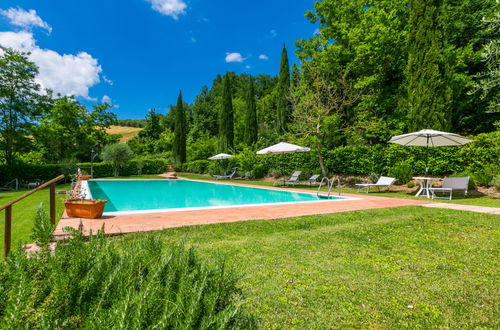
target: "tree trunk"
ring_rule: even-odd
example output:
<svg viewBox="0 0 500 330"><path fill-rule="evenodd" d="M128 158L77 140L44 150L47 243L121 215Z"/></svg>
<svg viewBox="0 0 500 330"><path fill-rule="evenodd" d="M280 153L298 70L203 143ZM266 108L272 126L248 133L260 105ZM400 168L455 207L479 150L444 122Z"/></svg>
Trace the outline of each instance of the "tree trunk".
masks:
<svg viewBox="0 0 500 330"><path fill-rule="evenodd" d="M318 159L321 169L323 177L326 177L327 175L324 163L323 157L321 151L322 151L322 147L321 142L317 142L316 144L316 148L318 155Z"/></svg>
<svg viewBox="0 0 500 330"><path fill-rule="evenodd" d="M317 126L316 124L316 136L317 140L316 144L316 148L318 155L318 159L321 169L323 177L326 177L327 175L326 168L325 170L324 162L322 154L321 132L321 125L320 122Z"/></svg>

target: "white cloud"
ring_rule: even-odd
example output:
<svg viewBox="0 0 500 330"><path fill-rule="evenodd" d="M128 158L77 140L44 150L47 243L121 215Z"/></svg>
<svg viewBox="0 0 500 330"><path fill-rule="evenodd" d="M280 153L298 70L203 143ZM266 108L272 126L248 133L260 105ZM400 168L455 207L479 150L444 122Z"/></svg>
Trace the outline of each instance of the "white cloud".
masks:
<svg viewBox="0 0 500 330"><path fill-rule="evenodd" d="M101 100L101 103L106 103L111 104L112 102L111 98L107 95L104 95Z"/></svg>
<svg viewBox="0 0 500 330"><path fill-rule="evenodd" d="M180 17L178 16L186 13L187 4L182 0L145 0L151 3L152 9L164 15L169 16L176 20Z"/></svg>
<svg viewBox="0 0 500 330"><path fill-rule="evenodd" d="M319 28L316 28L313 34L316 35L320 34L321 32Z"/></svg>
<svg viewBox="0 0 500 330"><path fill-rule="evenodd" d="M102 76L103 80L103 81L112 86L113 85L113 81L108 78L104 75Z"/></svg>
<svg viewBox="0 0 500 330"><path fill-rule="evenodd" d="M39 73L35 80L45 89L50 89L57 93L64 95L71 95L80 96L90 100L93 100L89 95L89 88L100 82L99 74L103 71L96 58L85 52L80 52L76 55L68 54L60 54L52 50L39 48L31 32L23 31L19 32L0 32L0 45L25 52L30 52L29 59L39 66Z"/></svg>
<svg viewBox="0 0 500 330"><path fill-rule="evenodd" d="M6 10L0 9L0 15L5 16L8 20L10 24L21 27L25 29L30 29L33 27L40 27L47 30L50 34L52 30L50 25L42 20L37 14L35 10L31 9L28 12L20 8L10 8Z"/></svg>
<svg viewBox="0 0 500 330"><path fill-rule="evenodd" d="M277 37L278 34L276 30L275 29L271 29L273 30L270 30L270 34L271 38L273 38Z"/></svg>
<svg viewBox="0 0 500 330"><path fill-rule="evenodd" d="M245 67L246 69L250 69L253 68L249 65L246 65Z"/></svg>
<svg viewBox="0 0 500 330"><path fill-rule="evenodd" d="M226 53L225 61L228 63L235 62L241 63L245 60L240 53Z"/></svg>
<svg viewBox="0 0 500 330"><path fill-rule="evenodd" d="M266 55L264 54L260 54L258 58L262 60L267 60L270 58Z"/></svg>

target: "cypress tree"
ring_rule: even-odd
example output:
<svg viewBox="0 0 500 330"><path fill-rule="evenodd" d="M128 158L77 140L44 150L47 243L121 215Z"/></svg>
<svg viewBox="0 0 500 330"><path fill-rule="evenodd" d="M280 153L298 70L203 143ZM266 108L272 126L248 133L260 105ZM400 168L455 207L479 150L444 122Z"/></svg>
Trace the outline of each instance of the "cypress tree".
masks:
<svg viewBox="0 0 500 330"><path fill-rule="evenodd" d="M277 118L278 130L281 132L285 132L287 128L287 123L289 122L291 115L291 108L289 99L290 85L290 77L289 64L287 52L285 45L283 45L282 55L281 59L280 68L279 80L278 84L277 109Z"/></svg>
<svg viewBox="0 0 500 330"><path fill-rule="evenodd" d="M173 151L174 159L178 162L183 164L186 160L186 122L184 106L182 98L182 92L180 92L178 98L174 116L175 120L174 135L174 140Z"/></svg>
<svg viewBox="0 0 500 330"><path fill-rule="evenodd" d="M408 105L410 125L412 129L416 130L424 128L431 128L441 130L449 129L451 117L450 108L451 89L448 82L446 60L444 54L444 42L441 22L442 0L410 0L411 7L410 12L408 45L409 56L407 68L407 79Z"/></svg>
<svg viewBox="0 0 500 330"><path fill-rule="evenodd" d="M229 152L229 150L233 148L234 138L234 117L233 112L232 99L231 82L229 74L226 74L223 79L223 85L222 106L221 111L219 117L219 139L220 147L219 145L220 152Z"/></svg>
<svg viewBox="0 0 500 330"><path fill-rule="evenodd" d="M254 82L252 77L250 77L249 84L247 91L246 99L247 109L246 107L245 122L244 141L248 146L252 146L257 141L258 135L258 128L256 107L255 96L255 89Z"/></svg>

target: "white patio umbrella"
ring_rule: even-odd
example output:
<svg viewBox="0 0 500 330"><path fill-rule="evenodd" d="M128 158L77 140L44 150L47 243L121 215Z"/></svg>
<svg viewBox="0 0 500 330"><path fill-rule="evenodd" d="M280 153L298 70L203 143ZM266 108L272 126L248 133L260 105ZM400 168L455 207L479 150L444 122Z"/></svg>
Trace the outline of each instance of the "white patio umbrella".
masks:
<svg viewBox="0 0 500 330"><path fill-rule="evenodd" d="M405 146L417 146L426 147L426 164L425 175L428 171L428 147L455 146L460 146L474 141L457 134L439 131L429 129L425 129L420 131L396 136L394 136L390 139L389 143L399 144Z"/></svg>
<svg viewBox="0 0 500 330"><path fill-rule="evenodd" d="M283 142L279 143L271 146L261 150L260 150L255 153L260 155L264 154L282 154L286 153L303 152L307 152L311 150L310 148Z"/></svg>
<svg viewBox="0 0 500 330"><path fill-rule="evenodd" d="M221 154L218 154L207 159L212 160L217 160L226 159L234 157L233 155L223 153L219 153Z"/></svg>
<svg viewBox="0 0 500 330"><path fill-rule="evenodd" d="M259 155L272 154L282 154L300 152L307 152L311 150L310 148L283 142L279 143L271 146L261 150L260 150L255 153ZM285 183L285 176L284 178L284 185Z"/></svg>

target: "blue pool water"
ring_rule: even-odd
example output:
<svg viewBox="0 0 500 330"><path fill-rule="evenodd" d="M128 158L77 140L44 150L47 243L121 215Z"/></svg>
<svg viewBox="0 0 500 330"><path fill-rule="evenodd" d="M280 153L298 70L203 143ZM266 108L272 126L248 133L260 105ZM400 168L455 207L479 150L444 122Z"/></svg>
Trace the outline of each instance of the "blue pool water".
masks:
<svg viewBox="0 0 500 330"><path fill-rule="evenodd" d="M104 212L114 212L167 209L240 205L312 201L324 200L314 194L300 193L288 191L255 188L195 181L179 180L175 181L159 180L103 180L88 182L92 198L107 200ZM330 199L341 199L341 197L330 197Z"/></svg>

